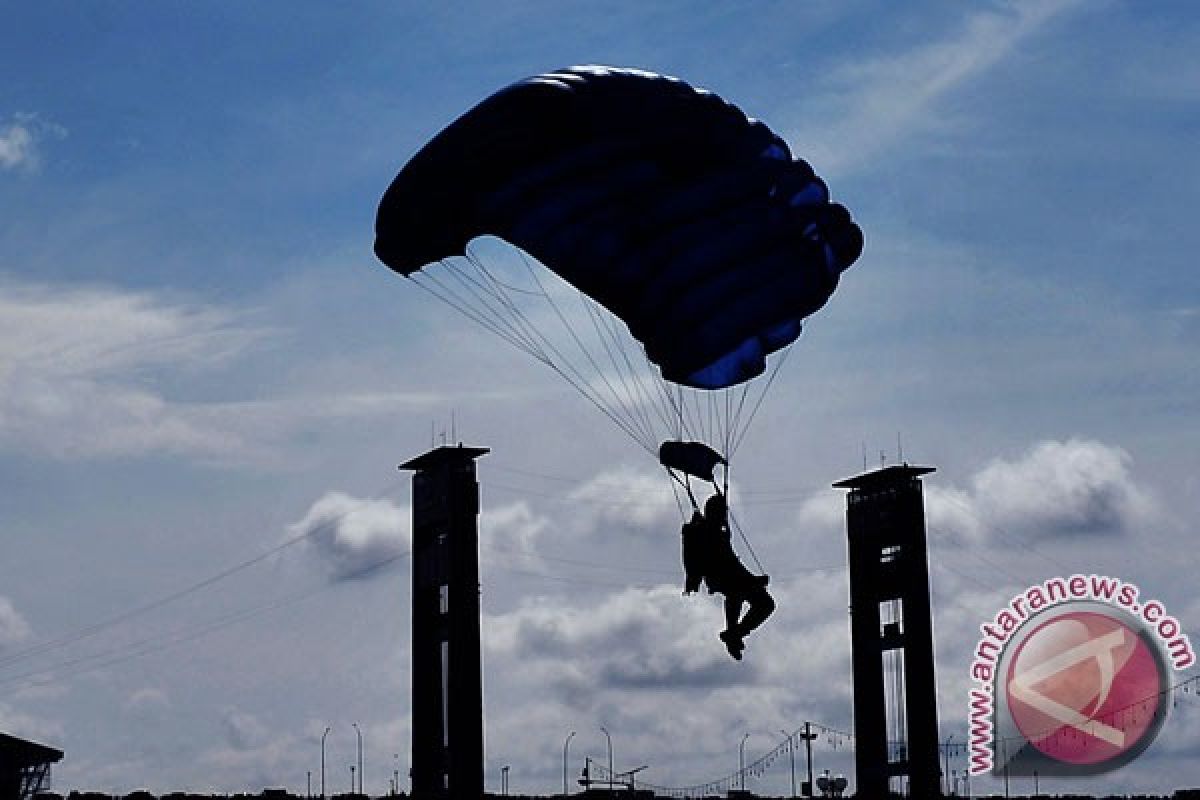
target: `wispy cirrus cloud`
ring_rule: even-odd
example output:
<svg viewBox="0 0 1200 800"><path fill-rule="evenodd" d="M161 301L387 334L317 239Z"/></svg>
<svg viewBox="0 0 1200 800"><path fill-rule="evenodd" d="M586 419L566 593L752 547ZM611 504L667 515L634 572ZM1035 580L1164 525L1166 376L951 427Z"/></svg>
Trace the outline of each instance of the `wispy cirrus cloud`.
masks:
<svg viewBox="0 0 1200 800"><path fill-rule="evenodd" d="M255 381L226 379L292 335L288 330L261 323L253 310L184 301L166 294L101 286L67 286L0 280L0 449L66 460L172 455L208 463L266 465L284 463L283 452L293 436L332 421L395 413L398 407L432 406L438 399L428 392L387 393L331 380L319 365L305 365L314 381L304 386L282 385L272 393L263 378L281 378L292 365L283 359L273 364L270 372L255 371Z"/></svg>
<svg viewBox="0 0 1200 800"><path fill-rule="evenodd" d="M823 119L837 121L803 132L807 155L829 172L843 172L860 168L880 153L914 135L946 125L946 119L935 110L940 100L1003 63L1020 44L1083 3L1078 0L1049 0L1045 2L1011 2L972 11L957 28L945 36L898 53L867 60L856 60L828 77L826 88L833 110L821 115Z"/></svg>

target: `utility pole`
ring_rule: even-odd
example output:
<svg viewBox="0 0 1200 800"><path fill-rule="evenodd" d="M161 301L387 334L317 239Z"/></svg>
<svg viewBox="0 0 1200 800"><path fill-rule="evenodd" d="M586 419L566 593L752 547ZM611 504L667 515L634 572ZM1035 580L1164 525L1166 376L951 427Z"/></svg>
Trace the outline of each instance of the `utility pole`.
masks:
<svg viewBox="0 0 1200 800"><path fill-rule="evenodd" d="M804 733L798 735L805 741L807 773L807 781L805 785L803 794L808 797L813 797L813 779L812 766L811 743L818 735L811 731L811 723L805 720L804 727Z"/></svg>

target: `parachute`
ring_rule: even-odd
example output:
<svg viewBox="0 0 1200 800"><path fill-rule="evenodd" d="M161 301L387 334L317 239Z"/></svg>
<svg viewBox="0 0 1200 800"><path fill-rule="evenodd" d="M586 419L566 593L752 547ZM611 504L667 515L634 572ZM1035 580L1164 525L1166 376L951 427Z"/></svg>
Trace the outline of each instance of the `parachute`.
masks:
<svg viewBox="0 0 1200 800"><path fill-rule="evenodd" d="M488 97L436 135L398 172L378 208L374 249L380 260L493 332L553 368L644 448L657 456L660 440L700 439L719 449L711 460L694 448L667 449L702 472L730 459L782 361L781 352L768 376L767 358L797 340L804 319L822 307L863 248L863 235L845 208L831 201L826 184L769 128L716 95L673 78L635 69L587 66L568 68L524 79Z"/></svg>

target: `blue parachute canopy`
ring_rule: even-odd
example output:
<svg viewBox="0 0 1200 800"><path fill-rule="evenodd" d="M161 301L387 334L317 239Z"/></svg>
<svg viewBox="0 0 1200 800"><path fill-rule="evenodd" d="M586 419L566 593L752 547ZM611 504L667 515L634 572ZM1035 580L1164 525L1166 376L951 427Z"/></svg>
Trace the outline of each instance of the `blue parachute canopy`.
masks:
<svg viewBox="0 0 1200 800"><path fill-rule="evenodd" d="M377 216L375 254L404 276L464 251L472 239L489 233L516 245L620 318L667 381L694 388L717 389L741 384L765 371L767 356L798 338L803 319L825 305L841 275L861 254L863 235L844 207L830 202L826 185L766 126L715 95L675 79L637 70L602 67L573 67L523 80L487 98L434 137L406 164L384 194Z"/></svg>

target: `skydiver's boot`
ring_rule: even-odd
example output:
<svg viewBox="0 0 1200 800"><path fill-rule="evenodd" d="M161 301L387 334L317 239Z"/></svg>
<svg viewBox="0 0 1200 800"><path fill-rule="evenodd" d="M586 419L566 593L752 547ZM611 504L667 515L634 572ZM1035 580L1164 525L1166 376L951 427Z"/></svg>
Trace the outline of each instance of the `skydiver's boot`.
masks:
<svg viewBox="0 0 1200 800"><path fill-rule="evenodd" d="M728 629L719 633L719 638L725 643L728 653L736 660L741 660L743 651L745 647L744 641L739 632L735 629Z"/></svg>

